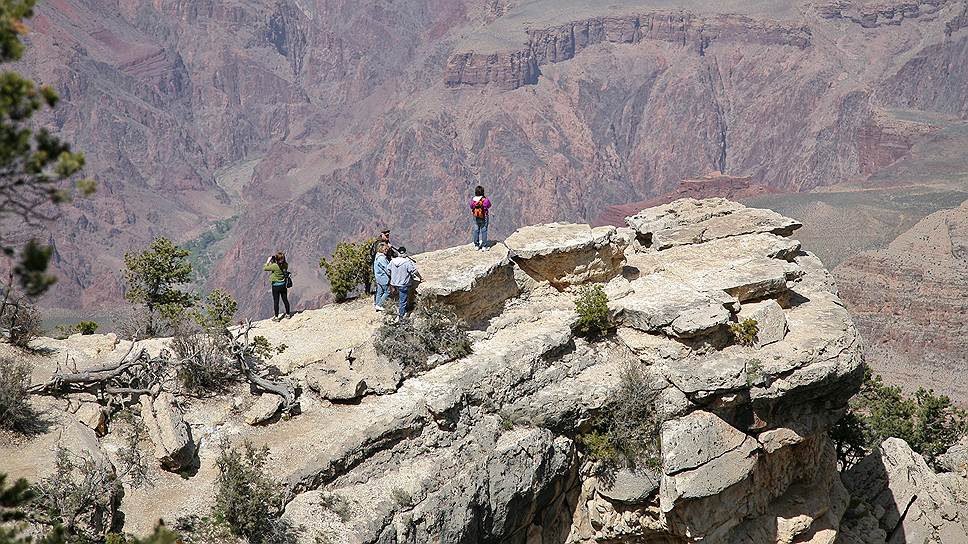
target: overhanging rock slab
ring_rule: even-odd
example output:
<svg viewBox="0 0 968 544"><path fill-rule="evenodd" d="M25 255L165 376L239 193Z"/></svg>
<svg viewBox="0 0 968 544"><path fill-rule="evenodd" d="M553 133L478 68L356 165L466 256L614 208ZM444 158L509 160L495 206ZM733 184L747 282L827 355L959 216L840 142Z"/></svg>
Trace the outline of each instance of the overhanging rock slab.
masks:
<svg viewBox="0 0 968 544"><path fill-rule="evenodd" d="M559 288L595 281L605 282L619 274L625 261L624 252L629 240L614 227L592 227L584 224L552 223L543 225L523 227L511 235L505 242L513 259L526 271L533 276L547 281Z"/></svg>
<svg viewBox="0 0 968 544"><path fill-rule="evenodd" d="M721 198L700 199L684 198L665 205L647 209L634 216L626 218L627 224L635 230L638 238L643 245L660 250L682 245L696 244L727 237L753 233L770 233L787 236L803 225L797 221L783 216L771 210L748 208L741 204Z"/></svg>
<svg viewBox="0 0 968 544"><path fill-rule="evenodd" d="M462 319L473 323L499 313L505 301L518 295L519 291L513 275L513 265L510 260L508 248L502 244L498 244L483 252L478 251L471 245L460 246L422 254L413 257L424 280L418 286L418 294L432 298L451 306Z"/></svg>

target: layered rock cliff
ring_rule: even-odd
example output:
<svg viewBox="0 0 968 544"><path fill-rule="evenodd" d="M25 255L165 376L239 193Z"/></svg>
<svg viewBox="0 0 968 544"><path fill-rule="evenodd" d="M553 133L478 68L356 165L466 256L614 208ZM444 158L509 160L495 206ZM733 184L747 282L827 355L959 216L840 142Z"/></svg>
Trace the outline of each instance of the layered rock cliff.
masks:
<svg viewBox="0 0 968 544"><path fill-rule="evenodd" d="M471 324L472 354L453 361L433 358L414 376L376 353L371 341L382 320L367 299L302 312L289 321L256 323L254 332L289 347L271 360L281 377L299 385L301 412L289 418L272 417L278 406L241 389L219 398L159 398L141 406L159 426L179 432L153 432L159 466L152 469L153 487L125 489L122 505L128 531L145 532L157 521L202 512L211 502L218 442L247 440L268 447L271 471L288 489L285 519L302 528L301 541L311 543L322 537L349 543L499 542L542 543L671 542L834 542L851 501L840 477L828 431L858 388L864 371L858 334L821 262L790 236L801 225L795 220L721 199L684 199L630 216L624 228L555 223L522 228L482 254L468 245L413 256L425 277L416 294L451 306ZM651 395L644 408L655 414L658 451L657 465L606 471L576 442L614 402L629 371L642 375ZM0 450L0 470L37 480L50 464L16 459L45 459L55 442L114 462L118 438L111 432L99 439L90 407L97 400L80 396L69 401L35 399L53 415L50 432ZM45 380L66 355L81 369L122 357L130 344L110 335L39 341L53 356L34 359L36 381ZM617 331L594 343L575 336L575 293L587 284L603 286ZM197 470L185 477L160 470L160 464L182 464L182 448L197 449ZM737 343L728 325L753 318L758 328L748 345ZM167 339L145 343L152 352L163 348Z"/></svg>
<svg viewBox="0 0 968 544"><path fill-rule="evenodd" d="M968 311L968 201L960 207L932 214L904 233L882 250L863 252L834 269L838 284L860 330L869 343L868 354L872 366L898 383L910 386L918 383L948 395L960 402L968 402L968 386L961 370L968 361L968 333L965 316Z"/></svg>

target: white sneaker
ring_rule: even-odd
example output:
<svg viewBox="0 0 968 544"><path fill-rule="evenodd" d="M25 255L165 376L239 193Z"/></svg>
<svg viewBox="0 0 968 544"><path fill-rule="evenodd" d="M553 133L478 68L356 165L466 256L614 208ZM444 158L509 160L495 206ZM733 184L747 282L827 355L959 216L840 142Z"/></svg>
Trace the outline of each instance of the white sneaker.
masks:
<svg viewBox="0 0 968 544"><path fill-rule="evenodd" d="M374 305L374 308L376 312L383 312L385 311L383 307L382 306Z"/></svg>

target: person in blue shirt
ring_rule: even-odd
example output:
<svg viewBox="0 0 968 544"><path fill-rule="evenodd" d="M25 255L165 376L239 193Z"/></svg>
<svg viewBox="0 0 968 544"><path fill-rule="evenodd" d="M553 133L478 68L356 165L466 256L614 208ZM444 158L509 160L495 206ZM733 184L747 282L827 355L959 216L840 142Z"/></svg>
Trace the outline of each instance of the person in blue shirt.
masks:
<svg viewBox="0 0 968 544"><path fill-rule="evenodd" d="M403 245L397 248L397 257L391 260L389 265L390 283L399 293L399 305L398 318L400 322L405 318L408 301L413 282L422 280L415 263L407 254L407 250Z"/></svg>
<svg viewBox="0 0 968 544"><path fill-rule="evenodd" d="M383 306L390 293L390 275L389 270L390 262L387 256L389 249L389 243L383 242L378 246L373 263L373 272L376 284L376 292L374 302L375 309L378 313L384 311Z"/></svg>

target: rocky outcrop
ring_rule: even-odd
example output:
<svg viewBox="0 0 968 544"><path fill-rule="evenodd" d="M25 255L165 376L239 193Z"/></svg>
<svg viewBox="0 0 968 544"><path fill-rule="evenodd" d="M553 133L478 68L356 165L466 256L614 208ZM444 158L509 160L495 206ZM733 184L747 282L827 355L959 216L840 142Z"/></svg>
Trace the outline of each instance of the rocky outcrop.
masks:
<svg viewBox="0 0 968 544"><path fill-rule="evenodd" d="M787 237L802 226L799 222L782 216L770 210L751 209L732 201L717 198L701 200L686 198L669 204L648 209L627 219L627 223L636 233L637 241L646 248L652 247L662 250L681 245L697 244L726 237L758 233L771 233Z"/></svg>
<svg viewBox="0 0 968 544"><path fill-rule="evenodd" d="M358 543L475 542L556 542L574 544L632 541L689 542L763 542L830 541L848 506L827 432L858 388L863 372L858 336L820 261L783 234L796 222L724 201L679 201L662 211L647 210L636 217L666 217L671 209L727 210L720 214L678 214L677 219L645 229L656 239L676 240L669 244L631 244L633 232L561 223L524 228L484 254L462 248L413 256L429 277L416 290L477 318L469 333L473 352L453 361L440 361L376 394L369 381L385 376L371 343L381 321L368 299L327 306L278 323L256 322L254 332L290 347L270 360L275 371L301 383L300 412L276 419L277 400L264 394L247 414L238 409L254 402L241 391L239 400L194 400L183 411L165 394L144 401L143 411L168 466L183 465L193 429L201 433L197 472L186 480L168 473L158 473L159 502L146 492L129 497L129 523L147 531L158 517L175 519L207 504L217 472L215 438L269 448L267 469L286 489L285 519L304 528L300 542L337 538ZM584 438L628 386L633 369L648 391L639 405L656 416L657 434L640 436L660 447L655 465L605 467L589 458ZM616 334L594 343L575 336L574 285L602 284L617 327ZM727 325L751 315L763 323L761 341L744 346L731 337ZM675 233L701 230L712 223L710 237L675 237Z"/></svg>
<svg viewBox="0 0 968 544"><path fill-rule="evenodd" d="M930 214L883 249L862 253L848 260L834 270L841 294L855 318L858 327L868 342L867 354L871 367L895 383L916 383L943 393L960 402L968 401L965 391L968 383L960 370L968 360L968 323L964 318L968 309L968 213L968 201L959 207Z"/></svg>
<svg viewBox="0 0 968 544"><path fill-rule="evenodd" d="M866 503L863 517L873 518L878 524L872 528L869 540L859 540L865 535L855 535L856 529L849 531L843 542L850 542L849 537L861 542L903 542L907 544L942 544L963 542L968 534L968 510L939 475L932 470L921 456L917 454L902 440L890 437L876 450L845 473L844 480L853 497ZM876 534L887 535L879 541Z"/></svg>
<svg viewBox="0 0 968 544"><path fill-rule="evenodd" d="M874 28L887 25L900 25L903 21L937 13L943 7L950 2L946 0L900 0L864 2L853 2L845 0L819 3L815 6L818 16L827 19L842 19L859 25L865 28Z"/></svg>
<svg viewBox="0 0 968 544"><path fill-rule="evenodd" d="M540 66L570 60L584 49L599 43L620 43L631 44L646 41L668 42L691 48L700 54L713 42L733 42L791 46L801 48L810 47L812 35L807 27L753 19L737 15L724 15L705 17L687 12L653 12L637 15L621 15L590 18L547 28L527 29L527 42L521 50L485 52L460 52L450 56L444 75L444 83L449 87L471 86L490 84L506 90L512 90L525 85L537 83Z"/></svg>
<svg viewBox="0 0 968 544"><path fill-rule="evenodd" d="M593 228L588 225L553 223L521 228L506 239L505 244L516 263L533 277L541 281L546 281L560 289L592 281L606 281L618 275L624 263L624 251L629 241L613 227L601 227Z"/></svg>
<svg viewBox="0 0 968 544"><path fill-rule="evenodd" d="M475 252L476 248L472 245L462 246L421 254L416 260L422 279L419 285L419 295L440 301L456 309L459 316L469 322L477 322L500 313L505 301L516 296L520 290L515 280L513 266L510 260L508 246L498 243L483 252Z"/></svg>

